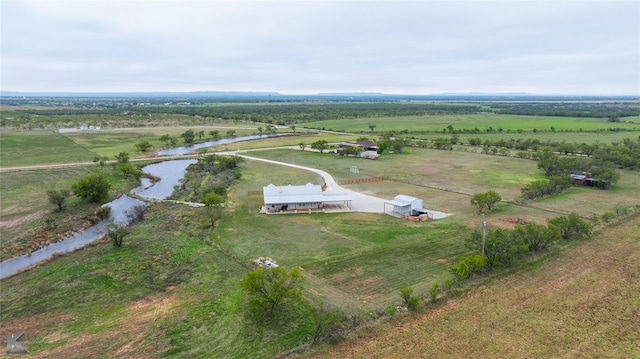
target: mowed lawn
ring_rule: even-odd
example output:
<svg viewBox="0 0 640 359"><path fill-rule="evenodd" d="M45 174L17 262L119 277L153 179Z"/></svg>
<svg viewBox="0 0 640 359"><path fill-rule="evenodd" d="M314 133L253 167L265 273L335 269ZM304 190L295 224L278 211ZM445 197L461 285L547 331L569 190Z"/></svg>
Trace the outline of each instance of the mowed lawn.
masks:
<svg viewBox="0 0 640 359"><path fill-rule="evenodd" d="M640 216L632 220L618 225L599 234L592 240L578 243L556 257L547 260L530 270L495 279L441 305L427 308L426 312L379 327L368 327L353 338L331 346L326 345L303 357L312 358L462 358L467 357L490 358L542 358L575 357L602 358L640 358L640 283L637 279L640 275Z"/></svg>

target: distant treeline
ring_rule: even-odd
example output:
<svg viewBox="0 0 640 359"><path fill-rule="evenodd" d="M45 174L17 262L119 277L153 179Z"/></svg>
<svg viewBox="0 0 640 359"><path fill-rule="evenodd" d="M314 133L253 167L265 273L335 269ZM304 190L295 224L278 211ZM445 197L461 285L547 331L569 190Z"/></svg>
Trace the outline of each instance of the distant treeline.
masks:
<svg viewBox="0 0 640 359"><path fill-rule="evenodd" d="M608 118L612 122L616 122L620 117L640 116L640 105L637 103L602 102L604 103L584 102L575 103L573 102L538 102L536 103L503 103L491 105L491 109L496 113L503 114L526 115L551 116L574 117Z"/></svg>
<svg viewBox="0 0 640 359"><path fill-rule="evenodd" d="M453 114L473 114L482 111L481 107L477 105L397 103L347 103L331 104L289 104L285 105L267 104L203 105L195 105L175 106L171 105L155 106L123 105L116 108L82 108L24 109L16 108L11 110L24 115L32 114L44 116L71 115L121 115L125 113L131 115L143 116L157 114L177 114L227 120L259 122L281 125L333 119L410 116Z"/></svg>

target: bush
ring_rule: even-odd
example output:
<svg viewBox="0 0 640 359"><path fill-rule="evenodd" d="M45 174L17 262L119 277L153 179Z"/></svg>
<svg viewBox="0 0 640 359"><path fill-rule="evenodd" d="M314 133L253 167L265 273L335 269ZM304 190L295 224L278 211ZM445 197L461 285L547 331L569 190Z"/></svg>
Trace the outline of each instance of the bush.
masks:
<svg viewBox="0 0 640 359"><path fill-rule="evenodd" d="M430 297L431 303L437 303L438 297L438 295L440 291L440 287L438 283L436 281L432 286L430 290Z"/></svg>
<svg viewBox="0 0 640 359"><path fill-rule="evenodd" d="M478 254L476 255L466 256L462 256L457 264L451 267L450 271L455 275L456 279L460 280L464 280L470 277L472 274L484 272L487 266L487 262L485 258Z"/></svg>
<svg viewBox="0 0 640 359"><path fill-rule="evenodd" d="M418 296L413 295L414 289L412 286L406 286L400 287L399 293L403 301L403 305L409 309L409 310L416 311L421 308L421 304L420 300Z"/></svg>

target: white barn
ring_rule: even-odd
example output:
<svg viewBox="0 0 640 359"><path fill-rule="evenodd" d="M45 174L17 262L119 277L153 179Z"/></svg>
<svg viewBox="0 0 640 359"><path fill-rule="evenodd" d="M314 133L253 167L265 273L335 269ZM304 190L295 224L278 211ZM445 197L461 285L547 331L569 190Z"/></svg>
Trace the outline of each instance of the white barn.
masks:
<svg viewBox="0 0 640 359"><path fill-rule="evenodd" d="M291 185L283 186L270 185L263 187L263 192L264 204L261 209L261 212L266 213L297 212L302 210L307 212L316 211L323 211L326 203L342 202L349 208L352 200L351 196L345 193L339 194L326 194L322 192L322 186L309 183L302 185L295 186Z"/></svg>
<svg viewBox="0 0 640 359"><path fill-rule="evenodd" d="M421 214L427 214L427 210L423 207L423 203L422 199L417 198L405 195L397 195L394 199L389 201L385 201L385 207L384 212L387 214L398 217L403 218L410 216L418 216Z"/></svg>

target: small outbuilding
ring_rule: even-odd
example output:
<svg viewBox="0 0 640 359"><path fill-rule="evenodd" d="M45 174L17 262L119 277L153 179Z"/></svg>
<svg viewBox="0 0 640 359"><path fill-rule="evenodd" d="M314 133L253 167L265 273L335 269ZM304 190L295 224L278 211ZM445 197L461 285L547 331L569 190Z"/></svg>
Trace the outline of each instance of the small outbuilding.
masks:
<svg viewBox="0 0 640 359"><path fill-rule="evenodd" d="M278 186L271 184L263 188L264 205L260 208L262 213L273 213L290 212L295 213L299 211L305 211L309 212L316 211L324 211L326 203L341 203L350 208L352 197L346 193L336 194L325 194L322 190L322 186L308 183L305 185L296 185Z"/></svg>
<svg viewBox="0 0 640 359"><path fill-rule="evenodd" d="M394 199L389 201L385 201L384 206L384 213L401 218L405 218L411 216L417 216L424 215L428 214L427 210L423 207L423 201L417 198L405 195L397 195Z"/></svg>

